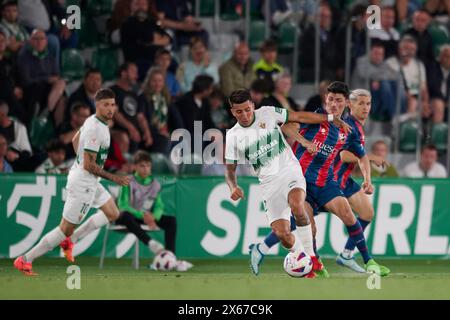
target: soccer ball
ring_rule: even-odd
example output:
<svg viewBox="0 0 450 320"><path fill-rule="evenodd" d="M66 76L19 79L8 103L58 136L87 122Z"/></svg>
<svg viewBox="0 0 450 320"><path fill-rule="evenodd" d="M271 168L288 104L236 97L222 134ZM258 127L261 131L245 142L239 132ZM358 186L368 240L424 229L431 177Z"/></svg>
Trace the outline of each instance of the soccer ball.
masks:
<svg viewBox="0 0 450 320"><path fill-rule="evenodd" d="M176 266L177 265L177 261L176 257L171 251L167 250L163 250L155 256L152 266L155 270L164 271L169 271L173 270Z"/></svg>
<svg viewBox="0 0 450 320"><path fill-rule="evenodd" d="M286 273L293 277L303 277L308 274L312 270L313 264L311 260L310 256L303 252L297 255L291 252L289 252L286 256L284 260L284 264L283 266Z"/></svg>

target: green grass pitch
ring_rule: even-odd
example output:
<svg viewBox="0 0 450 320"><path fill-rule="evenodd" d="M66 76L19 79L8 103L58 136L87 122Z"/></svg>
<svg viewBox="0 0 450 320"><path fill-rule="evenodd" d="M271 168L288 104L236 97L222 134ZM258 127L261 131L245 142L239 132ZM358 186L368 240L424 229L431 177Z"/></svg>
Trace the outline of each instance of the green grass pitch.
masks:
<svg viewBox="0 0 450 320"><path fill-rule="evenodd" d="M11 259L0 259L0 299L450 299L450 260L396 260L379 259L380 263L390 267L392 274L385 278L381 278L381 289L368 290L367 283L368 275L361 275L336 265L332 259L323 259L331 275L330 279L298 279L289 277L282 269L282 258L267 258L263 263L260 276L256 277L250 272L247 260L212 259L204 260L190 260L195 264L194 268L185 273L152 271L142 264L150 261L142 261L140 270L131 269L131 259L108 259L103 270L98 269L98 258L81 257L75 262L81 269L81 289L68 290L66 286L68 275L65 270L69 265L65 260L56 258L43 258L35 261L34 268L39 275L35 277L26 277L13 268Z"/></svg>

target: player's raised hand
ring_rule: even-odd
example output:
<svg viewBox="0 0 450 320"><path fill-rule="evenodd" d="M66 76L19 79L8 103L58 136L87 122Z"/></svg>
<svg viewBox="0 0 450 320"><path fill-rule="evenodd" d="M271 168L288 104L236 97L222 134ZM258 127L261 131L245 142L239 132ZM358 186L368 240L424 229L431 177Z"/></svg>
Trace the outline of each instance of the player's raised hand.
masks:
<svg viewBox="0 0 450 320"><path fill-rule="evenodd" d="M350 125L349 125L339 117L335 116L333 120L333 122L337 127L342 128L345 132L346 133L350 133L352 130Z"/></svg>
<svg viewBox="0 0 450 320"><path fill-rule="evenodd" d="M362 185L362 188L365 193L369 195L373 194L374 190L374 188L371 182L368 182L364 181Z"/></svg>
<svg viewBox="0 0 450 320"><path fill-rule="evenodd" d="M235 201L239 200L240 198L244 199L244 193L242 189L241 188L237 186L238 187L233 188L231 194L231 199Z"/></svg>
<svg viewBox="0 0 450 320"><path fill-rule="evenodd" d="M114 181L116 183L121 186L126 186L128 185L130 181L130 177L128 176L117 176L119 175L115 176Z"/></svg>

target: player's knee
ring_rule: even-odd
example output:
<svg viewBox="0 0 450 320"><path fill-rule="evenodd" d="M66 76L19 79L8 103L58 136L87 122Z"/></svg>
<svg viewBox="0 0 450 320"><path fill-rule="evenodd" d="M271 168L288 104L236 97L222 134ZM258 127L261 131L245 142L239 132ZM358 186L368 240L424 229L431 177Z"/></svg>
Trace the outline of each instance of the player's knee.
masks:
<svg viewBox="0 0 450 320"><path fill-rule="evenodd" d="M373 220L374 215L374 211L372 207L369 208L363 212L362 211L359 217L364 220L369 222Z"/></svg>

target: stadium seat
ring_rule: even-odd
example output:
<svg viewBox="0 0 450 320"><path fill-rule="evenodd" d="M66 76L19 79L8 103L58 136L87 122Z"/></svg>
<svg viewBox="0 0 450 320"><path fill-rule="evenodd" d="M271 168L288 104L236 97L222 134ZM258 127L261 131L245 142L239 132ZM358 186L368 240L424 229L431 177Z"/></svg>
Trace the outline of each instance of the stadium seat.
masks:
<svg viewBox="0 0 450 320"><path fill-rule="evenodd" d="M196 154L192 154L191 157L192 163L190 164L184 164L186 163L181 164L179 172L180 175L201 175L202 173L202 158Z"/></svg>
<svg viewBox="0 0 450 320"><path fill-rule="evenodd" d="M433 49L435 56L439 56L439 51L441 46L449 43L449 39L448 32L444 26L436 24L432 24L428 29L428 30L431 35L433 42Z"/></svg>
<svg viewBox="0 0 450 320"><path fill-rule="evenodd" d="M112 13L113 7L113 0L90 0L88 3L87 9L88 13L92 16L106 15L110 15Z"/></svg>
<svg viewBox="0 0 450 320"><path fill-rule="evenodd" d="M81 29L77 30L79 37L79 47L83 49L83 48L87 48L96 46L100 37L99 37L95 23L92 19L91 17L82 14L81 17L81 25L83 26Z"/></svg>
<svg viewBox="0 0 450 320"><path fill-rule="evenodd" d="M102 269L104 265L104 261L106 253L106 249L110 231L114 231L123 233L128 234L130 233L125 226L121 225L116 225L112 223L106 224L101 254L100 259L99 268ZM134 242L133 248L134 246L134 251L132 261L132 267L137 270L139 269L139 240L136 236ZM158 228L154 229L150 229L147 225L141 225L142 229L146 231L151 232L162 231Z"/></svg>
<svg viewBox="0 0 450 320"><path fill-rule="evenodd" d="M200 0L200 16L203 17L210 17L214 16L215 10L215 0Z"/></svg>
<svg viewBox="0 0 450 320"><path fill-rule="evenodd" d="M30 143L34 148L39 149L44 149L47 142L55 136L55 129L52 121L49 121L47 117L34 117L31 122L30 135L29 133L30 139Z"/></svg>
<svg viewBox="0 0 450 320"><path fill-rule="evenodd" d="M92 55L92 63L93 67L99 69L102 75L104 81L110 81L116 78L117 74L118 66L118 53L116 49L110 48L97 48Z"/></svg>
<svg viewBox="0 0 450 320"><path fill-rule="evenodd" d="M154 174L171 175L174 173L170 166L169 161L165 155L160 153L151 153L152 165L152 171Z"/></svg>
<svg viewBox="0 0 450 320"><path fill-rule="evenodd" d="M83 78L85 70L85 62L79 51L75 49L66 49L62 51L61 57L61 61L62 77L69 80L79 80Z"/></svg>
<svg viewBox="0 0 450 320"><path fill-rule="evenodd" d="M261 45L265 40L265 22L260 20L255 20L250 22L249 37L249 45L251 50L258 50Z"/></svg>
<svg viewBox="0 0 450 320"><path fill-rule="evenodd" d="M418 126L416 122L414 121L407 121L400 124L399 145L399 150L402 152L415 152L416 150L417 144Z"/></svg>
<svg viewBox="0 0 450 320"><path fill-rule="evenodd" d="M280 53L281 52L289 52L293 50L295 45L295 38L298 37L297 28L294 24L290 23L282 23L279 28L278 33L279 43L278 41Z"/></svg>
<svg viewBox="0 0 450 320"><path fill-rule="evenodd" d="M438 124L434 124L431 131L431 141L437 148L440 152L443 152L447 150L448 129L448 127L446 123L440 123Z"/></svg>

